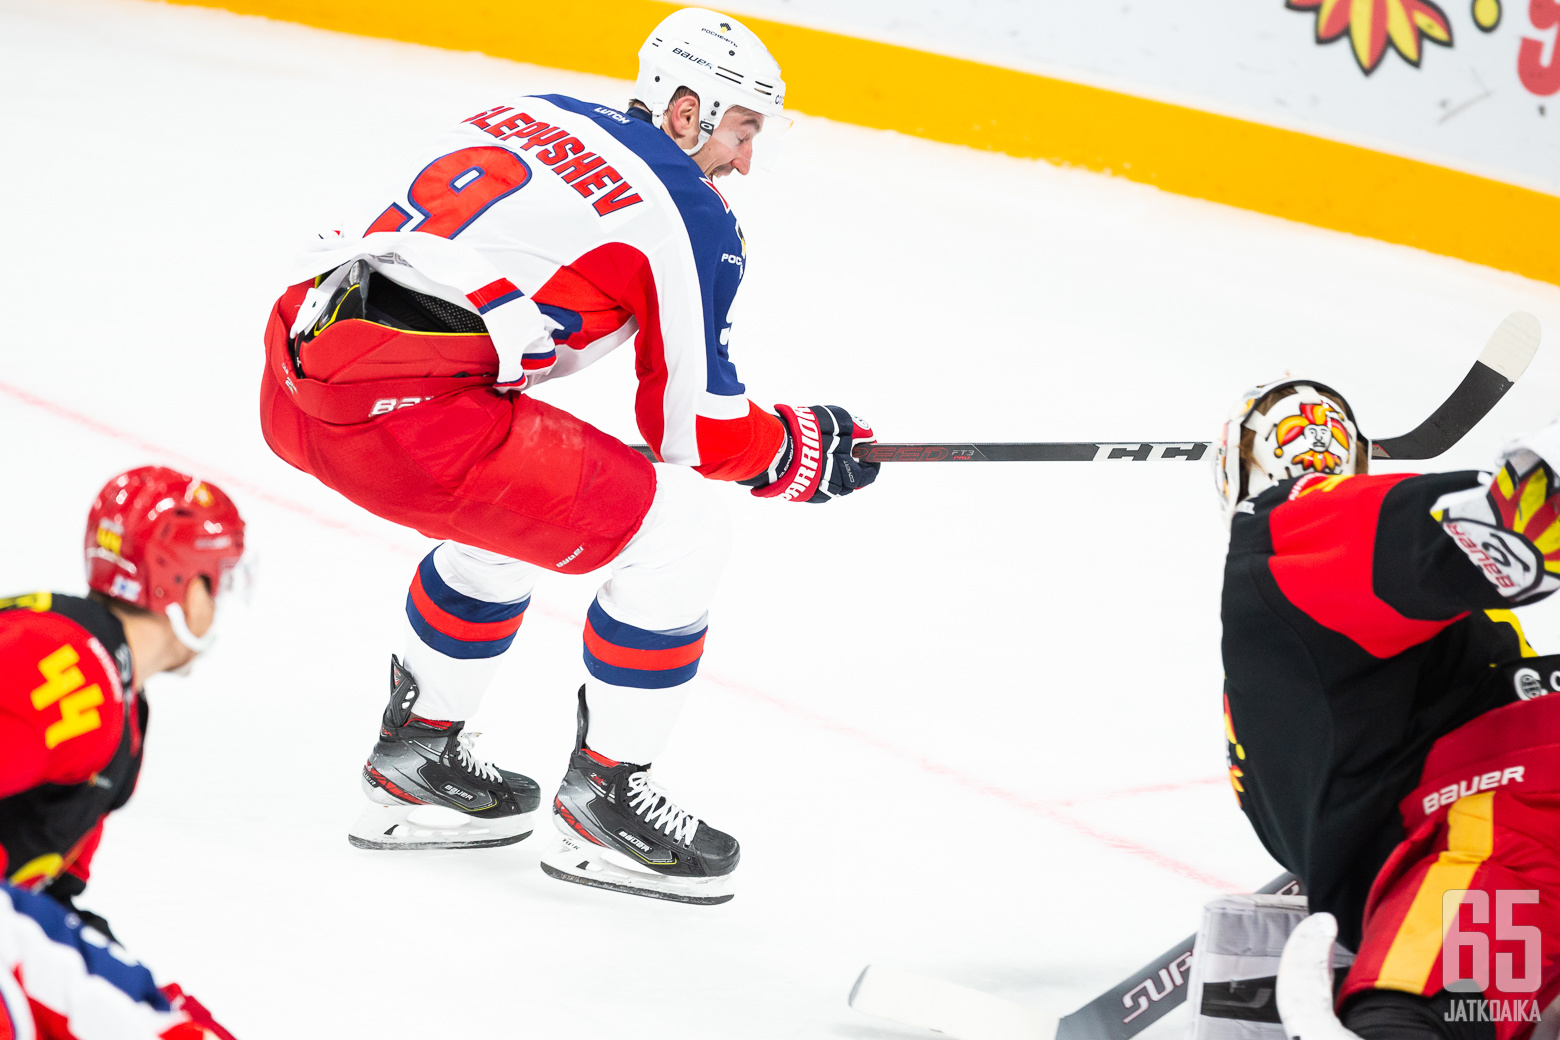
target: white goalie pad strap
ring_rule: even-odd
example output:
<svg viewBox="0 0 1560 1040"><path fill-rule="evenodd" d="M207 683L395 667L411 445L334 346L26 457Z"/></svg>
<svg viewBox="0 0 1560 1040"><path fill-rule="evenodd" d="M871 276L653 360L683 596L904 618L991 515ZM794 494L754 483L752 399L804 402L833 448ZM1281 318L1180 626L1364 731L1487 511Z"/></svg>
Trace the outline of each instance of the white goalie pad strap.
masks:
<svg viewBox="0 0 1560 1040"><path fill-rule="evenodd" d="M1287 1040L1277 1009L1276 982L1280 959L1289 934L1308 916L1307 898L1300 896L1266 895L1230 895L1207 903L1195 944L1188 998L1193 1010L1193 1040ZM1335 956L1335 967L1348 968L1354 956L1339 948Z"/></svg>

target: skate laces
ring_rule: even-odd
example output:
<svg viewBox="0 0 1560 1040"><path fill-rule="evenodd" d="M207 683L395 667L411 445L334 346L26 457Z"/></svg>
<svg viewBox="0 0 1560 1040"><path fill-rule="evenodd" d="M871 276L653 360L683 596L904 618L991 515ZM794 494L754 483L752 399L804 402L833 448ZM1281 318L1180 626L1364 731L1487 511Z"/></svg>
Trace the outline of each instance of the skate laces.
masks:
<svg viewBox="0 0 1560 1040"><path fill-rule="evenodd" d="M661 830L668 836L687 846L691 845L696 830L700 822L696 816L679 808L650 778L646 771L640 771L630 775L627 782L629 794L629 808L642 817L652 828Z"/></svg>
<svg viewBox="0 0 1560 1040"><path fill-rule="evenodd" d="M462 732L457 739L457 754L461 765L480 778L493 782L501 782L501 777L496 768L476 754L474 750L475 737L481 736L481 732Z"/></svg>

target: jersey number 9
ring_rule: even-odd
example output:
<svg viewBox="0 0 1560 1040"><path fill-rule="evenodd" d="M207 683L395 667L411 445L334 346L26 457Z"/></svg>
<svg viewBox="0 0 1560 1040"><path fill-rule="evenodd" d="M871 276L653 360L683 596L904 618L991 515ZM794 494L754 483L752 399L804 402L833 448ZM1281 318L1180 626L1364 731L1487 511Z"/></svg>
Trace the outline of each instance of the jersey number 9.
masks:
<svg viewBox="0 0 1560 1040"><path fill-rule="evenodd" d="M487 146L461 149L436 159L419 173L408 190L408 201L423 217L411 230L449 238L456 237L490 206L524 186L531 177L531 170L519 156L505 148ZM369 226L365 234L403 230L414 217L398 204L392 204Z"/></svg>

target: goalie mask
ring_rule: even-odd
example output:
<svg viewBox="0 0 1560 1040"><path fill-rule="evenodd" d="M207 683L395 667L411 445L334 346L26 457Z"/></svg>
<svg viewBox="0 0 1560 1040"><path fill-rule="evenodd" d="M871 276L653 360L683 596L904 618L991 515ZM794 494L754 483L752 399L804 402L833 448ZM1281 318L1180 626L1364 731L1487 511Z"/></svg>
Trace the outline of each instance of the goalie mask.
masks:
<svg viewBox="0 0 1560 1040"><path fill-rule="evenodd" d="M1229 416L1214 443L1214 478L1227 521L1241 504L1283 481L1313 473L1352 474L1367 472L1371 443L1360 435L1350 406L1340 393L1316 381L1291 379L1275 381L1246 391ZM1252 433L1249 445L1243 450L1244 432ZM1263 401L1269 403L1266 412L1258 410Z"/></svg>

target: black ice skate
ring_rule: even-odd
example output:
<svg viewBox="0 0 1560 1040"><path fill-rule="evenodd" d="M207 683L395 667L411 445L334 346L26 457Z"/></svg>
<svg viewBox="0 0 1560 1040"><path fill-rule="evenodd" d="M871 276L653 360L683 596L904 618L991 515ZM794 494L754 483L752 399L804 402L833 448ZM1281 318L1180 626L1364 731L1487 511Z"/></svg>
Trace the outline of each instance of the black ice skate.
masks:
<svg viewBox="0 0 1560 1040"><path fill-rule="evenodd" d="M732 875L739 861L739 842L674 805L649 776L649 766L615 762L587 748L588 713L583 686L579 694L578 734L576 748L553 805L554 823L560 833L554 845L541 859L542 870L556 879L643 896L699 904L723 903L733 898Z"/></svg>
<svg viewBox="0 0 1560 1040"><path fill-rule="evenodd" d="M473 734L462 733L463 722L435 722L419 718L411 712L419 692L414 678L392 655L390 700L383 716L379 739L362 771L362 788L373 804L367 806L349 832L349 842L357 847L383 850L497 847L518 842L532 834L540 798L539 786L526 776L498 768L477 757L472 748Z"/></svg>

